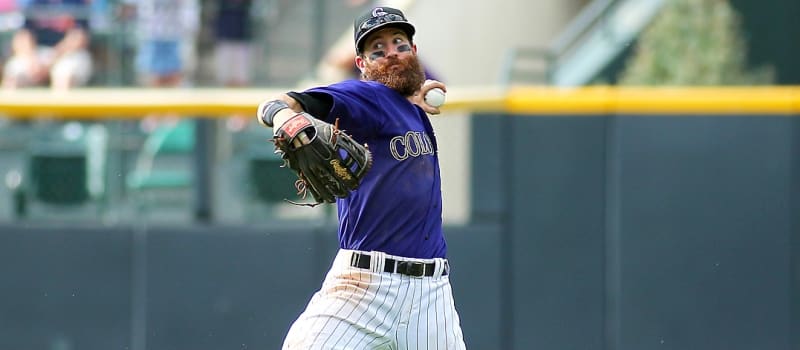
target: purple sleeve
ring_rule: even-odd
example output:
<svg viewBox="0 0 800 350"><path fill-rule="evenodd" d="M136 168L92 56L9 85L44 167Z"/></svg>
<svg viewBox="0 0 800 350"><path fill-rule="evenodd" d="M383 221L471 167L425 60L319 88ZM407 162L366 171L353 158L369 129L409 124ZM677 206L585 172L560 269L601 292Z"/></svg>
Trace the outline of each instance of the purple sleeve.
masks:
<svg viewBox="0 0 800 350"><path fill-rule="evenodd" d="M334 102L327 116L316 116L329 123L333 123L338 119L339 127L357 138L365 138L373 134L381 125L378 115L377 93L370 83L353 80L347 81L326 86L313 88L304 92L311 94L325 94L331 97Z"/></svg>

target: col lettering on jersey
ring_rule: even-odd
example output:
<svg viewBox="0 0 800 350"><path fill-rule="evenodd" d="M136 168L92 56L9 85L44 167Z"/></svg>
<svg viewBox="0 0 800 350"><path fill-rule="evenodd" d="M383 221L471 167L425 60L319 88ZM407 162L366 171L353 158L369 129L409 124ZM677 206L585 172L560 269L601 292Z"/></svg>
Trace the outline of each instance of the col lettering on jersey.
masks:
<svg viewBox="0 0 800 350"><path fill-rule="evenodd" d="M328 86L310 89L307 93L329 95L333 101L333 106L328 116L317 116L331 123L339 118L339 126L360 143L367 143L373 154L373 165L359 188L346 198L337 200L339 220L339 239L341 248L368 251L381 251L392 255L416 258L446 258L446 246L442 232L441 182L436 139L428 117L421 109L393 90L379 83L352 80Z"/></svg>
<svg viewBox="0 0 800 350"><path fill-rule="evenodd" d="M389 144L390 152L395 159L401 161L410 157L417 157L423 155L431 155L434 153L433 149L433 145L429 136L424 133L416 131L409 131L404 135L396 136L391 139Z"/></svg>

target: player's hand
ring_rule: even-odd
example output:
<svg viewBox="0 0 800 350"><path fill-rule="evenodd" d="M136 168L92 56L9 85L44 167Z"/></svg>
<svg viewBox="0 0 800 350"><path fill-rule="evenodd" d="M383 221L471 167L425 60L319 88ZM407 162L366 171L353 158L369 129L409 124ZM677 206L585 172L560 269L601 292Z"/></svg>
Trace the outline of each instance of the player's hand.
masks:
<svg viewBox="0 0 800 350"><path fill-rule="evenodd" d="M349 193L357 188L372 164L372 157L366 145L359 144L348 135L339 129L336 124L330 124L317 119L305 112L295 113L287 120L283 120L281 125L274 124L274 139L275 153L279 154L285 162L285 166L295 172L299 179L295 186L303 199L309 191L315 199L314 203L291 203L312 206L322 203L334 203L337 198L347 197Z"/></svg>
<svg viewBox="0 0 800 350"><path fill-rule="evenodd" d="M278 131L285 122L298 113L288 108L278 111L273 118L273 135L277 135Z"/></svg>
<svg viewBox="0 0 800 350"><path fill-rule="evenodd" d="M429 91L435 88L442 89L445 93L447 90L445 84L436 80L431 80L429 79L424 82L420 89L413 95L409 97L409 101L417 105L423 109L427 113L433 115L437 115L441 113L440 107L432 106L426 103L424 97L427 93Z"/></svg>

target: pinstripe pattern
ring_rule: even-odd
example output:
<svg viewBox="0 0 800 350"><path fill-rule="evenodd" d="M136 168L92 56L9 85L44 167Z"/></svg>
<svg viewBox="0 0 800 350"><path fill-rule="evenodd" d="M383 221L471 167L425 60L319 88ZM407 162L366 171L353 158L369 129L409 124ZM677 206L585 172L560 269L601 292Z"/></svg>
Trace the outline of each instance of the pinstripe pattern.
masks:
<svg viewBox="0 0 800 350"><path fill-rule="evenodd" d="M340 250L320 290L313 296L306 309L291 327L282 349L377 349L381 350L426 349L465 349L458 316L454 304L448 276L440 276L444 268L443 263L437 263L437 271L433 277L417 278L394 273L383 272L383 253L373 253L372 266L369 270L350 267L351 250ZM400 260L418 260L395 257L391 257Z"/></svg>

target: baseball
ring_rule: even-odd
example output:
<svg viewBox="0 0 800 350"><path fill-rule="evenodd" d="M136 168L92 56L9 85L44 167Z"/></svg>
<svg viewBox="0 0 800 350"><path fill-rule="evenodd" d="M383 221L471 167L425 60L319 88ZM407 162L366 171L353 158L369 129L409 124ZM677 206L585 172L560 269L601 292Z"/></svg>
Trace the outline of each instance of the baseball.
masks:
<svg viewBox="0 0 800 350"><path fill-rule="evenodd" d="M439 107L443 105L445 101L445 94L443 90L439 88L433 88L427 92L424 98L425 102L429 105L433 107Z"/></svg>

